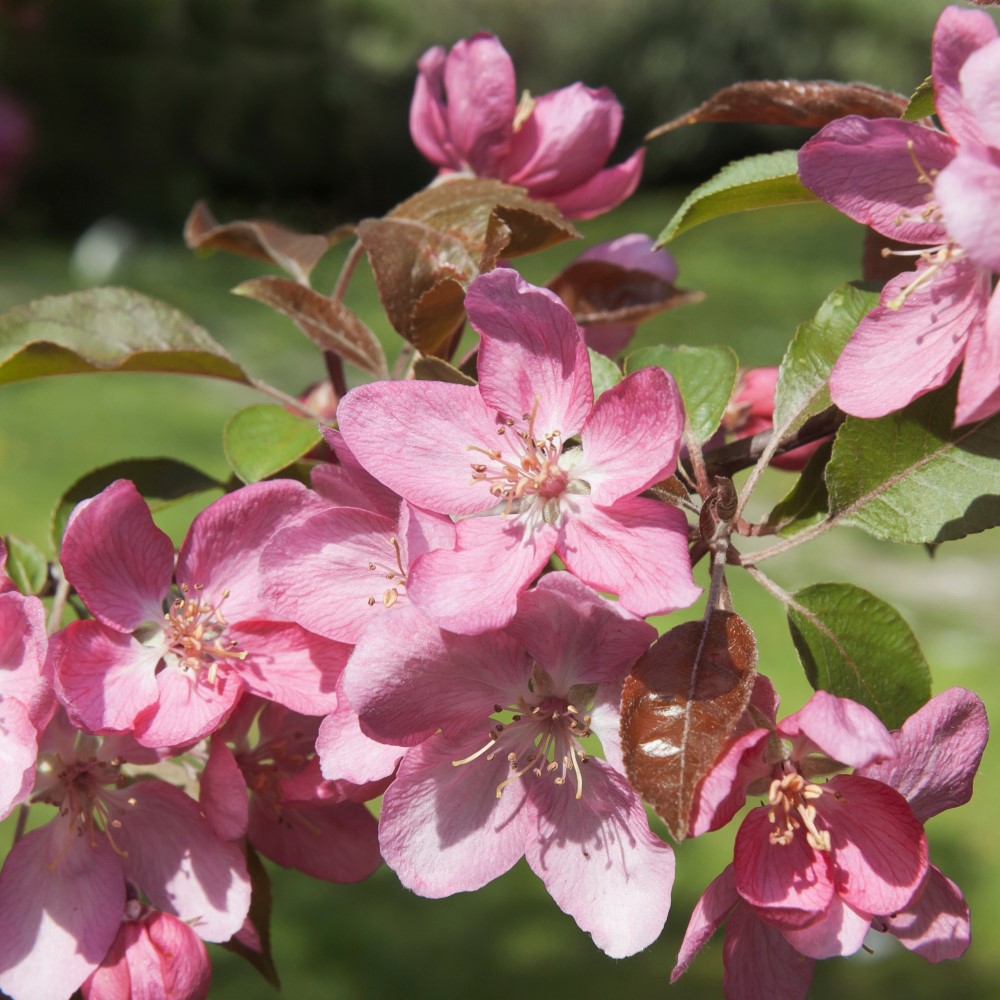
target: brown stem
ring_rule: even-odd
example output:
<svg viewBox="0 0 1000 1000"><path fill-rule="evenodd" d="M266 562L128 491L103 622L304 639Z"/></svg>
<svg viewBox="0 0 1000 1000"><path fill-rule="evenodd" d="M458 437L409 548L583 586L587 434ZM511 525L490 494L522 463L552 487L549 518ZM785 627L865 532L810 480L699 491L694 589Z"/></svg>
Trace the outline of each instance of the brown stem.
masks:
<svg viewBox="0 0 1000 1000"><path fill-rule="evenodd" d="M360 241L356 241L352 246L346 257L331 296L332 300L337 303L342 302L351 278L363 251L363 247Z"/></svg>

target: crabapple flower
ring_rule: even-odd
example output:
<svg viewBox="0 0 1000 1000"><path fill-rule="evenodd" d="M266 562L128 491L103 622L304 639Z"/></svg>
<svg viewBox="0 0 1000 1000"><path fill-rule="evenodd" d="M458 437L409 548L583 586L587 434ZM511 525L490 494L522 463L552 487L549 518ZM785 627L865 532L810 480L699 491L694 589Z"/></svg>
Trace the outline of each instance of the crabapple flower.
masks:
<svg viewBox="0 0 1000 1000"><path fill-rule="evenodd" d="M369 642L352 657L345 674L345 690L371 735L395 744L411 743L383 800L379 831L383 857L409 889L432 898L478 889L507 871L523 856L556 901L610 956L623 957L644 948L657 937L667 916L674 865L671 849L651 833L642 804L621 774L618 709L624 676L656 635L653 628L562 572L549 574L523 596L508 629L474 637L444 632L411 607L372 623ZM595 760L581 742L593 734L600 738L609 760Z"/></svg>
<svg viewBox="0 0 1000 1000"><path fill-rule="evenodd" d="M132 483L121 479L76 509L66 530L61 557L66 574L96 619L71 623L53 638L52 657L57 692L74 720L92 732L132 732L142 744L157 748L195 741L219 727L245 689L303 712L322 714L335 706L335 684L351 649L277 618L259 601L257 565L260 550L275 532L325 506L301 484L280 480L254 484L217 500L195 518L174 565L172 542L155 526L145 503ZM172 581L176 579L177 597L170 598Z"/></svg>
<svg viewBox="0 0 1000 1000"><path fill-rule="evenodd" d="M184 920L203 940L223 942L239 931L248 913L251 888L243 852L237 844L222 842L215 836L193 800L180 789L155 778L134 779L129 766L156 764L160 753L140 746L128 736L95 737L74 729L60 711L43 734L32 801L56 806L57 813L48 823L25 834L14 844L0 871L0 990L20 1000L57 1000L69 997L101 963L118 934L131 886L158 909Z"/></svg>
<svg viewBox="0 0 1000 1000"><path fill-rule="evenodd" d="M459 172L497 179L526 188L531 196L553 203L569 218L589 218L614 208L635 190L642 172L643 150L638 151L620 165L604 167L618 139L622 120L621 106L607 87L595 90L578 83L533 99L526 91L518 104L512 60L497 38L489 33L478 33L455 44L449 53L439 46L429 49L418 62L419 73L410 109L410 131L418 150L444 173Z"/></svg>
<svg viewBox="0 0 1000 1000"><path fill-rule="evenodd" d="M894 240L919 245L916 272L906 271L887 282L878 306L861 321L831 372L830 387L832 400L849 414L876 418L901 408L928 391L944 384L962 363L955 419L956 426L983 419L1000 410L1000 300L993 290L993 275L1000 270L1000 128L994 98L1000 87L1000 42L994 22L986 13L949 7L940 15L932 42L932 72L936 109L945 132L914 122L849 116L829 123L799 153L799 172L804 184L843 213Z"/></svg>
<svg viewBox="0 0 1000 1000"><path fill-rule="evenodd" d="M132 897L126 904L125 915L115 939L100 965L81 986L82 1000L130 1000L134 998L169 998L173 1000L206 1000L211 984L211 965L204 944L190 926L171 915L152 910Z"/></svg>
<svg viewBox="0 0 1000 1000"><path fill-rule="evenodd" d="M315 748L320 719L295 713L279 705L247 696L227 723L213 736L210 753L201 780L201 805L211 826L222 839L234 839L245 834L256 849L276 863L299 870L314 877L340 883L356 882L368 877L382 863L378 848L377 821L362 803L382 793L385 784L360 787L345 781L323 781ZM251 742L251 730L256 722L256 738Z"/></svg>
<svg viewBox="0 0 1000 1000"><path fill-rule="evenodd" d="M378 382L356 387L344 397L338 412L341 434L366 470L413 505L457 519L455 548L426 551L410 564L406 586L408 598L444 629L471 634L503 626L514 615L517 599L556 551L570 572L594 588L618 594L624 607L639 615L660 614L690 605L699 592L691 576L685 517L677 509L638 495L674 470L685 416L676 384L664 370L650 367L631 374L594 401L588 354L579 328L556 295L525 283L512 269L501 268L478 277L470 286L465 302L470 321L480 334L478 387L427 381Z"/></svg>
<svg viewBox="0 0 1000 1000"><path fill-rule="evenodd" d="M676 981L716 929L726 925L724 993L728 1000L740 1000L764 993L797 999L807 994L815 959L856 952L870 929L895 934L904 946L932 962L961 957L969 943L969 912L960 890L935 867L921 861L922 823L931 816L968 800L989 732L983 703L972 693L955 687L935 697L891 734L889 747L876 719L858 705L820 692L800 711L771 730L758 729L741 734L720 758L700 792L700 833L731 818L744 792L770 778L768 805L750 811L737 835L734 861L708 888L694 910L671 978ZM855 764L855 771L818 785L811 779L842 764ZM818 853L826 855L829 871L815 867Z"/></svg>

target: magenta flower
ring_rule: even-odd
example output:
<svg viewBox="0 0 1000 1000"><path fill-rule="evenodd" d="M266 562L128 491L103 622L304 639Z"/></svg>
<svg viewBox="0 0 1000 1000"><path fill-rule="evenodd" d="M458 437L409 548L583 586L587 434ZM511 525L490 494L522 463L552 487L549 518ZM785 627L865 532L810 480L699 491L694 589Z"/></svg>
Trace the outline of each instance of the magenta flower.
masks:
<svg viewBox="0 0 1000 1000"><path fill-rule="evenodd" d="M57 691L75 721L92 732L132 732L144 746L163 747L194 741L218 728L245 689L301 712L322 714L335 706L335 684L351 649L345 644L332 642L278 618L259 601L257 563L260 549L276 531L325 507L303 486L288 480L258 483L222 497L196 517L178 555L175 572L172 542L154 524L144 501L131 483L121 479L76 509L65 534L61 557L66 574L96 619L72 623L53 638L52 658ZM178 596L170 597L174 579Z"/></svg>
<svg viewBox="0 0 1000 1000"><path fill-rule="evenodd" d="M135 899L130 899L126 905L125 916L115 939L101 964L80 987L83 1000L129 1000L133 998L170 998L174 1000L206 1000L211 984L211 965L204 943L187 924L171 915L152 910Z"/></svg>
<svg viewBox="0 0 1000 1000"><path fill-rule="evenodd" d="M578 83L533 99L526 91L517 104L514 68L509 56L495 35L480 33L456 43L447 55L441 46L428 50L418 62L419 73L410 110L410 129L414 142L423 155L445 173L458 171L498 179L526 188L531 196L554 203L569 218L588 218L610 210L630 195L638 185L643 163L642 149L617 166L604 167L617 142L622 120L621 107L608 88L594 90Z"/></svg>
<svg viewBox="0 0 1000 1000"><path fill-rule="evenodd" d="M690 606L699 592L691 576L685 519L678 509L638 495L674 470L685 416L675 382L660 368L634 372L594 402L589 360L580 330L561 301L550 292L527 284L511 269L502 268L478 277L469 288L465 307L481 338L478 387L427 381L383 382L361 386L346 394L338 410L340 429L349 447L368 472L416 506L458 519L455 550L437 549L415 558L406 577L408 598L443 628L469 634L503 626L514 614L518 597L557 551L569 571L594 588L618 594L624 607L643 616Z"/></svg>
<svg viewBox="0 0 1000 1000"><path fill-rule="evenodd" d="M160 755L121 735L102 739L79 732L59 712L44 733L32 801L56 806L58 812L48 823L22 836L13 846L0 872L0 989L19 1000L58 1000L69 997L100 964L117 936L132 886L158 909L183 919L203 940L225 942L241 928L249 908L251 886L241 847L217 839L195 802L181 790L158 779L134 780L128 766L155 764Z"/></svg>
<svg viewBox="0 0 1000 1000"><path fill-rule="evenodd" d="M618 737L620 693L626 673L655 636L655 630L564 573L552 573L524 595L509 629L475 637L456 635L434 627L412 607L372 623L364 651L353 656L344 677L347 694L369 732L394 744L411 744L383 798L379 835L384 858L408 889L435 898L479 888L508 871L523 855L556 901L610 955L622 958L655 941L667 916L674 867L672 850L651 833L642 804L622 776ZM599 736L609 760L593 759L580 743L591 734Z"/></svg>
<svg viewBox="0 0 1000 1000"><path fill-rule="evenodd" d="M1000 89L1000 42L994 22L986 13L949 7L941 15L933 37L933 79L937 112L945 133L914 122L851 116L829 123L799 153L799 171L805 185L848 216L893 239L919 245L917 272L904 272L888 282L877 307L860 323L831 373L830 386L832 400L849 414L876 418L903 407L922 394L945 383L964 360L958 393L955 425L981 420L1000 410L1000 300L993 292L992 274L1000 270L1000 138L994 97Z"/></svg>
<svg viewBox="0 0 1000 1000"><path fill-rule="evenodd" d="M932 699L885 742L880 723L859 705L821 693L775 729L744 733L725 752L703 786L696 814L700 833L731 818L749 782L752 791L770 774L769 805L750 811L737 836L734 861L705 891L691 918L671 980L676 980L718 927L726 925L724 993L729 1000L766 994L796 999L806 996L815 959L860 949L869 928L894 934L906 947L933 962L960 957L969 944L969 912L959 889L927 860L921 824L932 815L968 800L989 732L984 709L977 696L956 687ZM835 765L831 753L857 770L819 785L809 778Z"/></svg>

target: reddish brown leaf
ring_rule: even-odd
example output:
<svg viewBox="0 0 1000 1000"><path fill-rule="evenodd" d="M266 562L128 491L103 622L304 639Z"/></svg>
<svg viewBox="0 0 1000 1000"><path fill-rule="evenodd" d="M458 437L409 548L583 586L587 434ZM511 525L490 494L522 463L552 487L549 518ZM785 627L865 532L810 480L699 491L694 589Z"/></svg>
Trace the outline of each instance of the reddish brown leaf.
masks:
<svg viewBox="0 0 1000 1000"><path fill-rule="evenodd" d="M661 636L637 663L625 683L622 699L621 734L626 773L633 787L665 821L671 834L679 841L686 836L693 795L698 784L716 760L748 704L756 675L756 641L747 623L733 612L715 611L707 620L684 623Z"/></svg>
<svg viewBox="0 0 1000 1000"><path fill-rule="evenodd" d="M386 361L380 342L366 325L350 310L342 304L294 281L276 277L264 277L245 282L234 289L234 293L262 302L291 319L322 350L332 352L362 369L379 377L385 377L387 373Z"/></svg>
<svg viewBox="0 0 1000 1000"><path fill-rule="evenodd" d="M435 357L423 357L417 359L414 364L414 378L421 380L440 381L464 385L476 385L476 381L457 368L442 359Z"/></svg>
<svg viewBox="0 0 1000 1000"><path fill-rule="evenodd" d="M548 286L565 302L579 324L584 325L611 323L639 323L665 310L704 299L704 292L679 290L670 282L644 271L627 269L609 262L593 260L575 261L548 282Z"/></svg>
<svg viewBox="0 0 1000 1000"><path fill-rule="evenodd" d="M645 135L648 140L680 127L703 122L719 122L787 125L818 128L837 118L853 114L869 118L900 117L909 102L904 96L866 84L825 81L778 80L774 81L744 81L724 88L697 107L658 127Z"/></svg>
<svg viewBox="0 0 1000 1000"><path fill-rule="evenodd" d="M216 249L273 263L281 267L303 283L317 262L333 244L353 231L350 227L342 227L328 235L302 234L265 220L243 220L219 224L204 201L199 201L192 209L185 223L184 236L187 247L194 249Z"/></svg>

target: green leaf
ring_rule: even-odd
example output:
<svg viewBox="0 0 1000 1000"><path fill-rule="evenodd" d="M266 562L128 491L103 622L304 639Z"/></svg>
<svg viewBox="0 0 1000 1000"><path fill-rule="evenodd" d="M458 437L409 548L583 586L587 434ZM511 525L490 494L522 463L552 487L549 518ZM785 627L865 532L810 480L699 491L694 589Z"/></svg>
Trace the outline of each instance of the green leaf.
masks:
<svg viewBox="0 0 1000 1000"><path fill-rule="evenodd" d="M707 440L719 426L735 387L739 360L731 348L720 346L698 347L680 346L672 347L662 345L633 351L625 360L626 373L650 366L662 367L676 379L684 404L688 422L699 443Z"/></svg>
<svg viewBox="0 0 1000 1000"><path fill-rule="evenodd" d="M777 434L782 437L795 430L810 417L823 411L831 405L828 387L830 371L859 322L877 303L879 294L861 290L850 285L844 285L834 290L822 304L814 317L799 326L782 361L776 386L773 424Z"/></svg>
<svg viewBox="0 0 1000 1000"><path fill-rule="evenodd" d="M792 638L810 683L814 688L856 701L870 708L890 729L897 728L930 698L930 673L927 663L909 626L893 608L863 589L847 584L817 584L791 595L792 602L788 606L788 620Z"/></svg>
<svg viewBox="0 0 1000 1000"><path fill-rule="evenodd" d="M22 594L33 595L40 593L48 580L48 564L45 555L32 543L15 535L8 534L3 540L7 550L6 574Z"/></svg>
<svg viewBox="0 0 1000 1000"><path fill-rule="evenodd" d="M604 392L620 382L623 376L621 371L616 363L605 355L588 348L595 400Z"/></svg>
<svg viewBox="0 0 1000 1000"><path fill-rule="evenodd" d="M289 466L308 452L321 441L321 434L315 421L296 416L279 406L270 404L256 404L234 414L226 424L223 434L223 444L226 457L237 476L246 483L257 482Z"/></svg>
<svg viewBox="0 0 1000 1000"><path fill-rule="evenodd" d="M107 486L120 479L131 480L154 513L195 495L214 489L224 489L226 485L187 464L170 458L145 458L125 460L95 469L74 482L60 498L53 511L50 522L50 536L54 552L58 550L70 515L77 504L98 494Z"/></svg>
<svg viewBox="0 0 1000 1000"><path fill-rule="evenodd" d="M929 75L916 89L910 98L908 104L901 117L905 120L915 121L930 117L935 114L934 92L932 79Z"/></svg>
<svg viewBox="0 0 1000 1000"><path fill-rule="evenodd" d="M159 372L206 375L249 384L249 378L205 330L183 313L162 302L129 289L102 287L39 299L15 308L0 316L0 384L53 375L104 371Z"/></svg>
<svg viewBox="0 0 1000 1000"><path fill-rule="evenodd" d="M982 422L952 430L956 393L956 379L946 386L922 397L903 410L876 420L847 419L838 433L826 475L830 499L830 514L841 524L858 526L879 539L911 543L927 543L953 540L1000 525L1000 413Z"/></svg>
<svg viewBox="0 0 1000 1000"><path fill-rule="evenodd" d="M811 456L792 489L769 513L765 523L775 528L778 534L786 537L794 535L805 528L824 520L828 515L828 494L824 477L824 471L833 447L833 440L827 440Z"/></svg>
<svg viewBox="0 0 1000 1000"><path fill-rule="evenodd" d="M785 150L750 157L731 163L724 167L712 178L698 187L687 197L658 237L657 246L662 246L699 224L727 215L757 209L791 204L812 202L819 199L798 179L796 150Z"/></svg>

